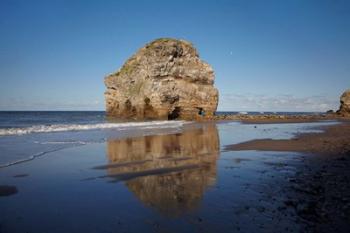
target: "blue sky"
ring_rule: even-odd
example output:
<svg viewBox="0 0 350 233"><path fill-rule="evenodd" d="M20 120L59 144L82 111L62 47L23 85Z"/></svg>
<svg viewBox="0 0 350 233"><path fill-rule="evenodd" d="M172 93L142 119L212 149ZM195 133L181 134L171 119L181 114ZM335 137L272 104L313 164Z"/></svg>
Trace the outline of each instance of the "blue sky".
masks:
<svg viewBox="0 0 350 233"><path fill-rule="evenodd" d="M332 0L327 1L317 0L255 1L251 0L233 1L187 1L97 1L52 0L42 1L16 1L0 0L0 110L104 110L104 90L103 77L117 70L123 62L147 42L160 37L171 37L189 40L196 46L202 59L212 65L215 71L216 79L215 84L220 93L219 110L246 111L321 111L338 108L339 97L344 90L350 88L350 1Z"/></svg>

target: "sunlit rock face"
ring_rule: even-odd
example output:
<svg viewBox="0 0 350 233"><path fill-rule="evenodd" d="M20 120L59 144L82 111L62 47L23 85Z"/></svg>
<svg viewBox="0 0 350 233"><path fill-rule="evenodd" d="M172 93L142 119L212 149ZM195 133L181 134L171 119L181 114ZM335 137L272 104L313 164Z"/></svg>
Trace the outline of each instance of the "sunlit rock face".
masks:
<svg viewBox="0 0 350 233"><path fill-rule="evenodd" d="M150 119L195 119L209 117L215 113L218 102L218 90L213 86L214 82L214 72L210 65L200 59L197 51L192 44L184 40L180 40L168 38L161 38L147 44L125 62L119 71L110 75L105 78L105 84L108 90L105 92L106 106L106 112L108 116L121 118Z"/></svg>
<svg viewBox="0 0 350 233"><path fill-rule="evenodd" d="M350 89L346 91L345 91L340 98L340 107L337 113L344 116L350 116Z"/></svg>
<svg viewBox="0 0 350 233"><path fill-rule="evenodd" d="M194 209L198 206L205 191L209 186L214 184L216 180L216 161L219 155L219 139L217 130L215 125L211 124L207 124L199 127L187 130L180 134L164 135L159 135L108 141L107 146L107 152L110 163L107 169L108 176L115 180L126 180L126 186L145 204L158 210L168 216L177 216L181 214Z"/></svg>

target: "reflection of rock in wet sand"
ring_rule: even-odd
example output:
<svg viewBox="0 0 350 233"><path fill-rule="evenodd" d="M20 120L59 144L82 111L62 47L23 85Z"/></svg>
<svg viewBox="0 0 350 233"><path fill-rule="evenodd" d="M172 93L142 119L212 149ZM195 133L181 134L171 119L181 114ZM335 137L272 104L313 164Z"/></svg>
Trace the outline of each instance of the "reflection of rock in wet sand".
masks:
<svg viewBox="0 0 350 233"><path fill-rule="evenodd" d="M215 125L211 124L205 124L198 127L186 130L180 134L148 136L121 140L109 140L107 144L107 151L110 164L98 167L107 169L108 176L118 180L122 179L127 180L126 185L142 202L159 210L164 214L175 216L180 214L188 210L194 209L198 204L207 187L215 183L216 175L216 160L219 154L219 139L217 130Z"/></svg>

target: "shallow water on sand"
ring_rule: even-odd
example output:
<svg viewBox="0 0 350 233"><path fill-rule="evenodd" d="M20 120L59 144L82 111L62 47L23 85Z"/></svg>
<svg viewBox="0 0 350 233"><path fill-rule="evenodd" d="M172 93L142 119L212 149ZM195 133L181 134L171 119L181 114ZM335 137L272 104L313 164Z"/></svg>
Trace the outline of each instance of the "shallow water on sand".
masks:
<svg viewBox="0 0 350 233"><path fill-rule="evenodd" d="M225 123L190 123L175 127L150 128L119 130L89 130L85 131L31 134L24 136L12 137L6 136L7 144L2 144L2 148L11 147L25 155L34 152L24 149L20 150L22 141L38 141L38 150L55 143L49 143L59 139L66 144L70 141L83 143L53 151L29 161L0 168L0 185L15 187L17 192L6 195L0 195L0 232L180 232L280 232L291 231L298 232L299 228L295 221L293 213L287 210L279 211L284 198L280 191L287 179L294 174L304 155L293 153L245 151L229 152L222 151L225 145L260 138L289 138L300 132L317 132L314 127L332 123L278 124L258 125L241 124L235 121Z"/></svg>

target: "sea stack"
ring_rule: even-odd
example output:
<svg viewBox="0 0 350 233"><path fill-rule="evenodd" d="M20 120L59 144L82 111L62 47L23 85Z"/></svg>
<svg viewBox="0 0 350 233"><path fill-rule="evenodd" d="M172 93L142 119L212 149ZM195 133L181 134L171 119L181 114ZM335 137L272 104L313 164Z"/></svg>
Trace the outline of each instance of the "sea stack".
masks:
<svg viewBox="0 0 350 233"><path fill-rule="evenodd" d="M350 89L348 89L341 95L340 100L340 107L337 113L342 116L350 116Z"/></svg>
<svg viewBox="0 0 350 233"><path fill-rule="evenodd" d="M135 54L127 60L120 70L106 77L105 82L107 89L105 93L106 105L106 112L108 116L122 118L145 119L185 119L192 120L204 118L212 116L216 110L218 102L218 91L214 86L214 72L211 66L200 59L197 51L191 43L187 41L168 38L161 38L148 43Z"/></svg>

